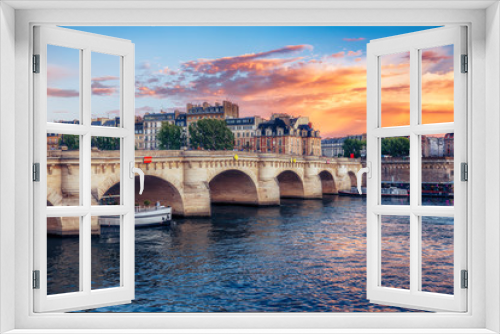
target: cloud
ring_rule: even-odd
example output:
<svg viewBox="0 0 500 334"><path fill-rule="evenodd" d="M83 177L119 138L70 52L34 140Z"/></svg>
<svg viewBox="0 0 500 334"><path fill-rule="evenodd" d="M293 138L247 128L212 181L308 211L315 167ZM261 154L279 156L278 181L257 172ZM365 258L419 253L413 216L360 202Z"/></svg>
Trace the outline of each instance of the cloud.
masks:
<svg viewBox="0 0 500 334"><path fill-rule="evenodd" d="M118 80L119 78L115 76L104 76L102 77L98 77L92 78L91 90L93 95L104 96L109 96L113 95L118 92L119 86L115 84L116 85L107 85L102 82L113 81Z"/></svg>
<svg viewBox="0 0 500 334"><path fill-rule="evenodd" d="M347 54L347 56L357 57L361 55L362 55L362 51L360 50L356 51L349 51Z"/></svg>
<svg viewBox="0 0 500 334"><path fill-rule="evenodd" d="M47 78L48 84L53 84L61 80L72 78L76 80L78 80L79 73L79 69L77 68L73 68L56 65L52 64L48 64L47 67Z"/></svg>
<svg viewBox="0 0 500 334"><path fill-rule="evenodd" d="M345 56L345 52L343 51L339 52L338 52L331 55L330 57L335 58L343 58Z"/></svg>
<svg viewBox="0 0 500 334"><path fill-rule="evenodd" d="M115 76L104 76L100 77L96 77L92 78L92 81L95 82L110 81L115 80L119 80L119 77Z"/></svg>
<svg viewBox="0 0 500 334"><path fill-rule="evenodd" d="M199 60L185 62L181 66L186 70L212 74L226 70L237 70L255 66L255 68L265 69L276 65L276 63L282 64L285 62L289 62L294 60L289 60L283 58L279 59L262 59L271 56L285 55L300 52L307 50L312 51L313 47L310 45L305 44L303 45L298 45L288 46L264 52L247 54L234 57L225 57L212 60L199 59Z"/></svg>
<svg viewBox="0 0 500 334"><path fill-rule="evenodd" d="M364 37L361 37L357 38L343 38L344 42L345 41L349 42L362 41L366 39Z"/></svg>
<svg viewBox="0 0 500 334"><path fill-rule="evenodd" d="M49 88L51 87L47 88L47 95L50 97L71 98L72 97L79 97L79 92L76 90L67 89L51 88Z"/></svg>
<svg viewBox="0 0 500 334"><path fill-rule="evenodd" d="M148 78L143 78L136 84L136 97L143 99L162 99L173 105L184 105L188 102L213 102L228 99L240 105L240 116L260 115L268 119L274 112L284 112L297 116L308 116L315 127L321 131L323 136L365 132L366 116L366 70L363 63L341 64L333 57L318 58L311 56L296 56L296 52L313 49L306 46L296 46L276 49L271 51L232 57L188 61L181 64L177 75L161 77L161 80L148 83Z"/></svg>

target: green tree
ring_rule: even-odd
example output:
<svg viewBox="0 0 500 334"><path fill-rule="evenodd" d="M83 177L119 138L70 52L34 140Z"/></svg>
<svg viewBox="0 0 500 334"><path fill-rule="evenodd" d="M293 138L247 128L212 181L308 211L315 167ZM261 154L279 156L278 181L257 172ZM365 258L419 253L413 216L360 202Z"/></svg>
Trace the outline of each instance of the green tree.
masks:
<svg viewBox="0 0 500 334"><path fill-rule="evenodd" d="M207 119L203 119L191 124L189 128L191 146L194 148L200 147L207 150L232 150L234 146L234 135L223 120Z"/></svg>
<svg viewBox="0 0 500 334"><path fill-rule="evenodd" d="M59 146L60 146L64 145L68 147L68 150L78 150L79 148L79 136L77 135L69 135L65 134L67 135L62 135L62 136L59 140Z"/></svg>
<svg viewBox="0 0 500 334"><path fill-rule="evenodd" d="M359 140L355 139L346 139L343 144L344 156L345 157L350 157L353 153L355 158L359 158L361 155L361 151L365 146L366 148L366 141Z"/></svg>
<svg viewBox="0 0 500 334"><path fill-rule="evenodd" d="M409 156L410 142L408 138L402 137L394 137L392 138L386 138L382 139L382 155L388 155L394 157L402 157Z"/></svg>
<svg viewBox="0 0 500 334"><path fill-rule="evenodd" d="M181 147L181 138L182 128L179 126L165 122L164 122L157 136L159 143L160 149L165 150L179 150Z"/></svg>
<svg viewBox="0 0 500 334"><path fill-rule="evenodd" d="M100 150L119 150L120 148L120 138L108 137L92 137L91 141L91 145L92 147L96 147Z"/></svg>

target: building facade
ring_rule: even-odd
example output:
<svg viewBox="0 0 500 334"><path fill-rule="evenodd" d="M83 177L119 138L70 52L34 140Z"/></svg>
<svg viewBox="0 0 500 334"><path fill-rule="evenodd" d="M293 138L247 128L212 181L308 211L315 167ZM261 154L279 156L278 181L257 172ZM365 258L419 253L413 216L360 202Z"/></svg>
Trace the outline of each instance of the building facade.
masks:
<svg viewBox="0 0 500 334"><path fill-rule="evenodd" d="M345 138L326 138L321 141L322 149L322 156L329 157L343 157L344 153L343 145L345 140Z"/></svg>
<svg viewBox="0 0 500 334"><path fill-rule="evenodd" d="M136 120L135 125L135 148L138 150L144 150L145 148L145 143L144 128L144 124L142 120Z"/></svg>
<svg viewBox="0 0 500 334"><path fill-rule="evenodd" d="M253 117L237 118L232 118L226 119L226 123L228 127L232 132L234 136L234 149L241 151L256 151L255 138L255 133L259 125L265 120L258 116Z"/></svg>
<svg viewBox="0 0 500 334"><path fill-rule="evenodd" d="M162 113L150 114L145 114L143 118L144 144L144 149L149 150L154 150L158 149L159 145L157 139L157 135L160 131L163 123L175 124L175 113L170 113L160 112Z"/></svg>
<svg viewBox="0 0 500 334"><path fill-rule="evenodd" d="M321 156L321 139L319 131L314 130L312 125L309 121L308 117L300 117L294 118L286 114L274 114L270 120L266 122L262 122L258 127L255 134L255 143L256 151L261 152L267 152L279 154L300 155Z"/></svg>
<svg viewBox="0 0 500 334"><path fill-rule="evenodd" d="M441 137L422 136L422 157L454 157L454 133L448 133Z"/></svg>
<svg viewBox="0 0 500 334"><path fill-rule="evenodd" d="M58 150L60 144L59 144L61 136L60 134L52 133L47 133L47 150Z"/></svg>
<svg viewBox="0 0 500 334"><path fill-rule="evenodd" d="M223 120L231 118L239 118L239 106L236 104L229 101L223 101L222 104L217 102L213 105L211 105L206 102L200 105L197 105L189 103L186 106L187 115L186 118L186 125L188 126L192 123L202 119L216 119Z"/></svg>

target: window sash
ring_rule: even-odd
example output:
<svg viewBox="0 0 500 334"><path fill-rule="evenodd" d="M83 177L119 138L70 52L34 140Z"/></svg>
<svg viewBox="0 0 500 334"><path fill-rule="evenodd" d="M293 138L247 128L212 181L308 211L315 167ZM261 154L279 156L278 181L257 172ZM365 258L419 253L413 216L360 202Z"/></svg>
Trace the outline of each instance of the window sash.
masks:
<svg viewBox="0 0 500 334"><path fill-rule="evenodd" d="M128 302L134 298L134 182L128 176L129 169L128 162L135 161L134 152L134 48L132 42L67 29L38 26L34 28L34 53L40 54L40 72L34 75L34 108L35 112L34 129L34 161L40 163L40 182L34 183L34 261L33 270L40 270L40 289L33 290L35 312L70 311ZM79 71L80 85L80 124L47 123L47 45L55 45L80 50L80 67ZM79 292L47 295L47 217L79 217L80 222L79 235ZM46 133L53 133L80 135L79 168L79 206L57 206L47 207L47 158ZM91 52L98 52L120 56L121 90L120 106L122 119L121 128L91 126ZM120 238L120 287L92 290L91 281L91 217L99 214L121 215ZM120 183L122 199L122 206L91 206L91 136L102 136L120 138Z"/></svg>
<svg viewBox="0 0 500 334"><path fill-rule="evenodd" d="M467 136L466 115L467 97L467 76L461 73L460 55L467 53L465 40L466 32L465 27L455 26L424 31L370 41L367 48L367 161L371 166L371 177L368 177L367 211L367 299L376 303L427 310L467 311L467 290L460 287L461 269L467 269L467 184L460 181L460 172L454 174L454 206L449 208L424 206L419 203L421 199L421 135L454 132L455 136L454 171L460 171L462 162L467 162L466 148ZM420 58L420 50L438 46L450 45L454 45L454 123L420 124L421 69ZM421 216L436 216L454 217L454 296L421 291L421 257L422 237L420 232ZM381 127L381 71L380 56L401 53L410 51L410 126ZM410 290L381 287L381 254L382 246L381 219L382 215L404 215L410 217ZM410 136L410 205L404 206L381 205L381 141L383 137Z"/></svg>

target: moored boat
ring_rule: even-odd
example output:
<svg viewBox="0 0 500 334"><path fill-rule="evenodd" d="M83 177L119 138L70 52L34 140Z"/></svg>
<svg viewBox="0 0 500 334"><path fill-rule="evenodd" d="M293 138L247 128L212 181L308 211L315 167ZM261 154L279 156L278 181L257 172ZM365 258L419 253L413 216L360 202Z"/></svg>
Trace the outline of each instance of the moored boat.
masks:
<svg viewBox="0 0 500 334"><path fill-rule="evenodd" d="M166 224L171 222L172 216L172 210L170 206L167 207L163 206L156 206L152 207L135 207L135 227L142 227L160 225ZM102 227L116 227L120 225L120 216L99 216L99 225Z"/></svg>

